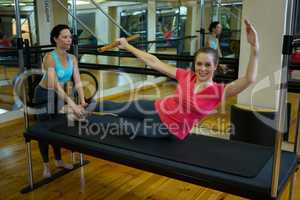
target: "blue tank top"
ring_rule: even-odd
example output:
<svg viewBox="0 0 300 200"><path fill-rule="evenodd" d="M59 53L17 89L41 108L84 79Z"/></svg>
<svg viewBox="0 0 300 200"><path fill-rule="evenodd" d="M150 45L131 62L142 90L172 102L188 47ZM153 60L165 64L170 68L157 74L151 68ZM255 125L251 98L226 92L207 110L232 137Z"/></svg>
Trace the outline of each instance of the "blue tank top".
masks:
<svg viewBox="0 0 300 200"><path fill-rule="evenodd" d="M216 50L218 49L218 44L219 46L218 41L218 39L212 36L213 35L208 35L209 45L210 43L210 48L212 48Z"/></svg>
<svg viewBox="0 0 300 200"><path fill-rule="evenodd" d="M56 75L60 84L64 84L68 81L72 79L71 78L73 74L73 68L74 68L73 64L73 60L71 55L69 53L67 56L67 67L63 66L56 52L57 51L53 51L52 50L51 55L55 62L55 69Z"/></svg>

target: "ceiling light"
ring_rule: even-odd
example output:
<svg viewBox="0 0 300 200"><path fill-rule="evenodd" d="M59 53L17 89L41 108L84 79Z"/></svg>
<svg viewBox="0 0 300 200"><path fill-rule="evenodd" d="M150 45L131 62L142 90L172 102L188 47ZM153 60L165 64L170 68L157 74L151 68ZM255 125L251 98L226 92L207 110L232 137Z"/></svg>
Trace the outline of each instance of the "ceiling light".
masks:
<svg viewBox="0 0 300 200"><path fill-rule="evenodd" d="M86 5L90 3L88 1L80 0L75 0L77 6L78 5ZM67 2L71 4L72 2L72 0L70 0Z"/></svg>
<svg viewBox="0 0 300 200"><path fill-rule="evenodd" d="M19 3L19 6L26 6L26 4L24 3ZM9 5L14 6L15 6L15 3L12 3Z"/></svg>

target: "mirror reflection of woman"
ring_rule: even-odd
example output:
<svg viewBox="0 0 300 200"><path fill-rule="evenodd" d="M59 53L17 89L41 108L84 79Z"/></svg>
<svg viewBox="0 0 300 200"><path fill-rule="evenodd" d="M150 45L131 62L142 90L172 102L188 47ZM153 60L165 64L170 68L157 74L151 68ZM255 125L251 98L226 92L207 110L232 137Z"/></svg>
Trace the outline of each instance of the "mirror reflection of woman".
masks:
<svg viewBox="0 0 300 200"><path fill-rule="evenodd" d="M207 35L206 44L205 46L211 48L212 48L218 51L219 57L222 57L222 54L220 46L219 37L222 32L222 26L219 21L215 21L211 23L209 27L209 34Z"/></svg>

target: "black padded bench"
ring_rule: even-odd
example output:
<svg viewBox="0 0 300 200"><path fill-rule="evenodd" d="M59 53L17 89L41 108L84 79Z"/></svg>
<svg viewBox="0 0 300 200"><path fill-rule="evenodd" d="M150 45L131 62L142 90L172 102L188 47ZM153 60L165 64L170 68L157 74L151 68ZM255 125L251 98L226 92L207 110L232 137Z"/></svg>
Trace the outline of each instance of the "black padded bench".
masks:
<svg viewBox="0 0 300 200"><path fill-rule="evenodd" d="M279 199L281 193L284 189L289 179L295 172L297 168L297 157L295 153L283 151L282 154L277 198L271 198L271 189L273 162L273 148L235 141L226 140L204 136L191 134L186 140L180 141L174 138L154 139L140 137L130 140L128 136L124 136L109 135L102 140L99 135L93 135L86 133L79 135L77 126L66 128L66 121L63 116L60 120L54 120L36 124L28 128L24 134L27 145L32 140L45 140L51 143L59 144L63 147L70 150L101 158L177 179L233 194L252 199ZM105 124L106 123L117 122L120 118L109 116L93 116L92 120ZM30 185L31 189L34 189L32 183L32 175ZM31 157L28 155L29 163L31 165ZM32 174L32 166L29 167L30 168Z"/></svg>

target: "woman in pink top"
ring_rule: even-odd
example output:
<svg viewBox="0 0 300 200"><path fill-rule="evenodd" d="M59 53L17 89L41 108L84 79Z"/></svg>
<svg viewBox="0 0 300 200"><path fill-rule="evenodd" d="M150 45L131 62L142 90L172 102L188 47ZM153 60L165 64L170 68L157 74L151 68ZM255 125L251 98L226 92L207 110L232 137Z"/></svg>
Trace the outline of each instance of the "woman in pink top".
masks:
<svg viewBox="0 0 300 200"><path fill-rule="evenodd" d="M173 135L180 139L184 139L192 128L200 119L209 114L215 109L224 98L236 95L245 89L255 81L257 72L258 52L259 46L256 32L252 24L245 20L247 39L251 49L247 70L245 75L225 86L223 84L213 83L214 72L217 68L218 64L218 52L211 48L206 48L198 50L195 55L194 66L194 70L187 70L174 67L161 61L154 56L138 49L129 44L124 38L119 39L119 48L124 49L132 53L150 67L177 80L178 84L175 94L156 101L140 100L129 102L118 103L109 101L104 101L95 105L90 104L90 109L118 114L121 117L126 118L136 126L130 130L126 129L126 133L130 132L134 136L142 136L159 138Z"/></svg>

